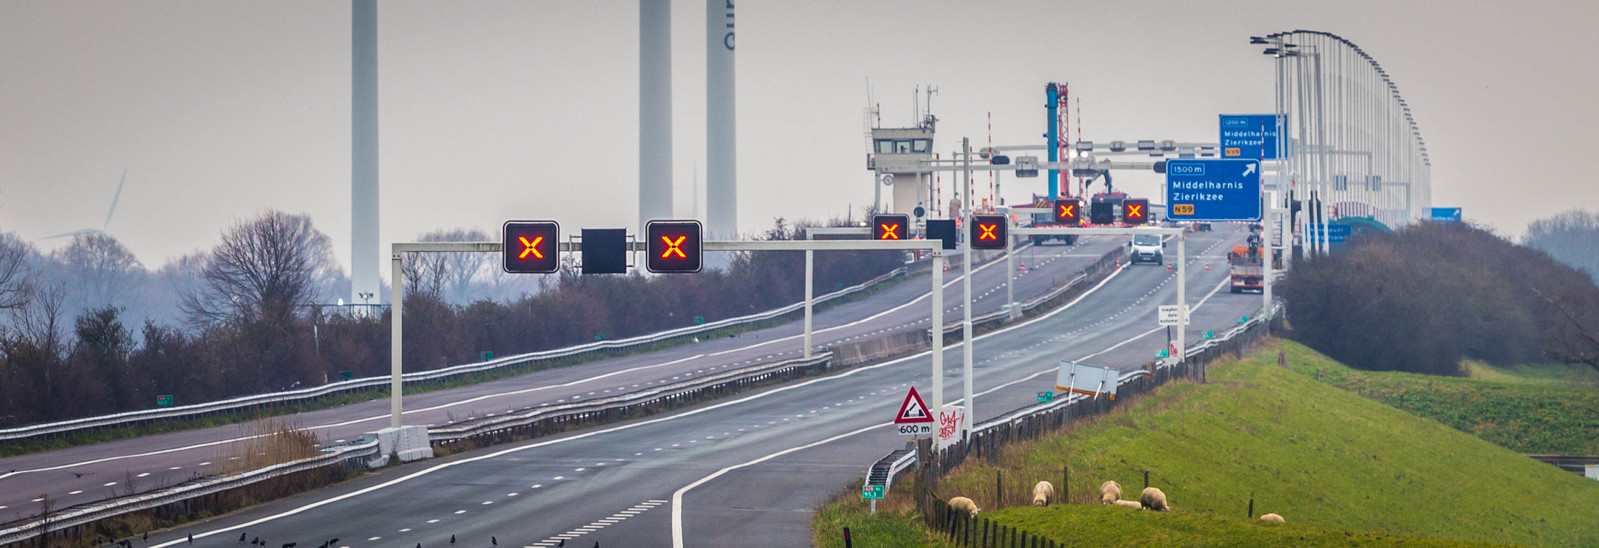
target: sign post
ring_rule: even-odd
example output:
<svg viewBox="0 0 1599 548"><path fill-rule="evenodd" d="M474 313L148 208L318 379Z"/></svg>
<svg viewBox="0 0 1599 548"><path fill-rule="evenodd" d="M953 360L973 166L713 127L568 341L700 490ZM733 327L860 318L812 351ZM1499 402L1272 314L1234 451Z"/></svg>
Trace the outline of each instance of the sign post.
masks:
<svg viewBox="0 0 1599 548"><path fill-rule="evenodd" d="M1168 219L1175 221L1257 221L1261 219L1260 161L1249 160L1183 159L1166 161Z"/></svg>
<svg viewBox="0 0 1599 548"><path fill-rule="evenodd" d="M1282 117L1275 114L1257 114L1253 115L1219 115L1220 138L1219 143L1223 158L1271 160L1278 159L1280 129Z"/></svg>
<svg viewBox="0 0 1599 548"><path fill-rule="evenodd" d="M900 434L916 436L932 434L935 419L913 385L909 390L893 421Z"/></svg>

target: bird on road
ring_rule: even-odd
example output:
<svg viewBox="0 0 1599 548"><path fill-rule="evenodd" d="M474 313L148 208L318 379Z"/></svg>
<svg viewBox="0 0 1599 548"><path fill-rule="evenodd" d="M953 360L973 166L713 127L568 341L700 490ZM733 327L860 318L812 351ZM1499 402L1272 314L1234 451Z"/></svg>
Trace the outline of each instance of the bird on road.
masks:
<svg viewBox="0 0 1599 548"><path fill-rule="evenodd" d="M491 537L491 544L494 546L498 546L497 539L496 537L492 536Z"/></svg>
<svg viewBox="0 0 1599 548"><path fill-rule="evenodd" d="M452 534L450 538L450 545L453 545L452 546L456 544L456 538L454 534Z"/></svg>
<svg viewBox="0 0 1599 548"><path fill-rule="evenodd" d="M247 534L242 532L241 531L241 535L238 540L238 543L245 543L247 538Z"/></svg>

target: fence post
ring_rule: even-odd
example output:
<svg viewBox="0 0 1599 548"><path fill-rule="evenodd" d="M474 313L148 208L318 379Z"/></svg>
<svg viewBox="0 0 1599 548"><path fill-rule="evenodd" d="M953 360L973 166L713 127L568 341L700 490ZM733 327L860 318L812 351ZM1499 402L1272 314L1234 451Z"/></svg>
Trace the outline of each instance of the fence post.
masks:
<svg viewBox="0 0 1599 548"><path fill-rule="evenodd" d="M1254 504L1253 495L1251 494L1249 501L1247 518L1254 519L1254 514L1253 510Z"/></svg>
<svg viewBox="0 0 1599 548"><path fill-rule="evenodd" d="M996 470L996 497L994 507L996 510L1003 507L1002 488L1002 470Z"/></svg>
<svg viewBox="0 0 1599 548"><path fill-rule="evenodd" d="M1148 469L1143 471L1144 483L1144 488L1148 489L1149 485L1149 473Z"/></svg>
<svg viewBox="0 0 1599 548"><path fill-rule="evenodd" d="M852 541L850 529L846 526L843 530L844 542L846 548L852 548Z"/></svg>

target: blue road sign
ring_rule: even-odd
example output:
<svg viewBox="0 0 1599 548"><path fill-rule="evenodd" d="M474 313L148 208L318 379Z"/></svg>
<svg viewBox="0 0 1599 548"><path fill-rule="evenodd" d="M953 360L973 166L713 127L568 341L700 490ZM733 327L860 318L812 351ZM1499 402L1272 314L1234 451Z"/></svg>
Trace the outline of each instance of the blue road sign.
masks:
<svg viewBox="0 0 1599 548"><path fill-rule="evenodd" d="M1438 222L1458 222L1462 220L1462 208L1457 207L1453 208L1436 208L1431 208L1431 216L1433 221Z"/></svg>
<svg viewBox="0 0 1599 548"><path fill-rule="evenodd" d="M1269 160L1278 158L1280 127L1280 117L1272 114L1258 115L1219 115L1220 145L1223 158Z"/></svg>
<svg viewBox="0 0 1599 548"><path fill-rule="evenodd" d="M1332 223L1328 225L1328 242L1334 244L1345 243L1352 232L1352 225L1348 224ZM1309 230L1311 237L1318 239L1320 238L1320 224L1311 224Z"/></svg>
<svg viewBox="0 0 1599 548"><path fill-rule="evenodd" d="M1167 184L1167 218L1173 221L1258 221L1261 217L1261 198L1260 165L1257 160L1185 159L1167 161L1165 165Z"/></svg>

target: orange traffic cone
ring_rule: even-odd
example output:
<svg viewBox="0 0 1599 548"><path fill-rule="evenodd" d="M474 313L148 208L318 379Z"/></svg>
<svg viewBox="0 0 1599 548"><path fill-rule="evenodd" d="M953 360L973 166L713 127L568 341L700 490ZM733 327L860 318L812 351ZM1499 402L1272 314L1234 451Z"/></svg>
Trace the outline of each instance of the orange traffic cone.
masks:
<svg viewBox="0 0 1599 548"><path fill-rule="evenodd" d="M1210 269L1210 262L1206 261L1208 262L1205 264L1204 271L1209 273Z"/></svg>
<svg viewBox="0 0 1599 548"><path fill-rule="evenodd" d="M1166 267L1167 265L1167 268L1168 272L1172 272L1174 270L1173 265L1171 261L1168 261Z"/></svg>

